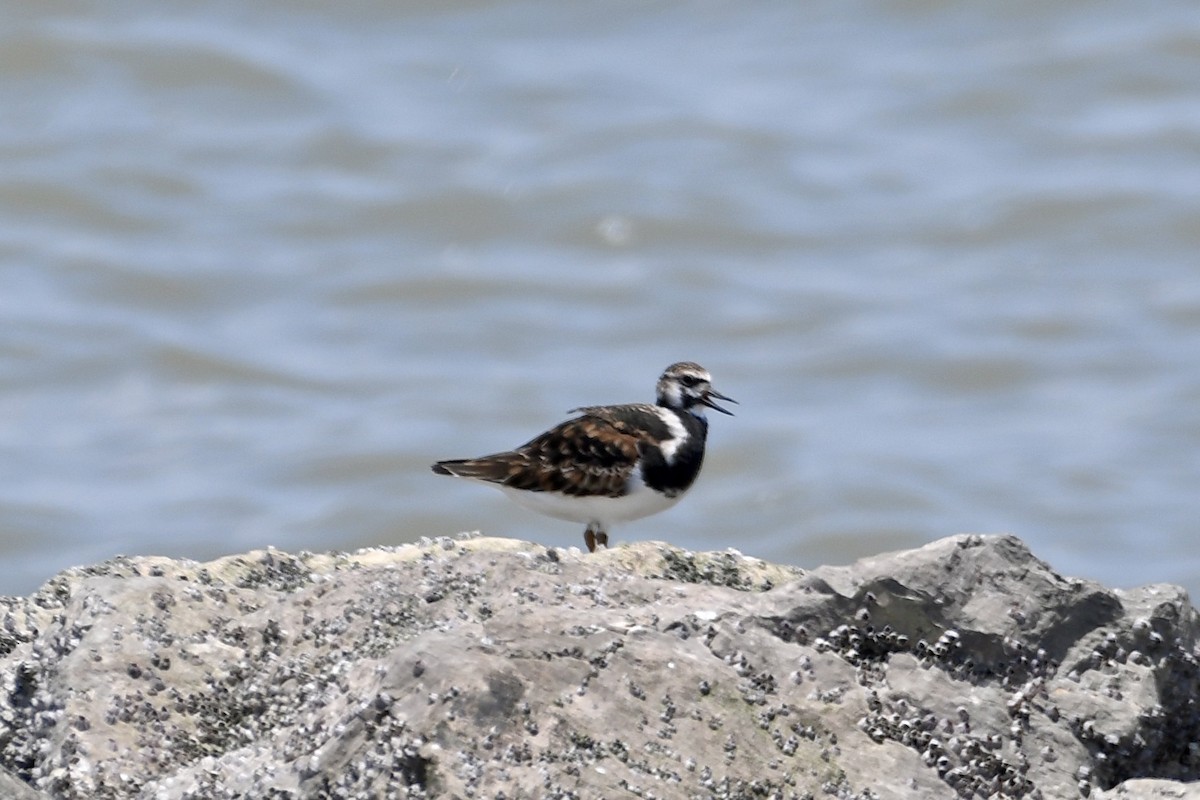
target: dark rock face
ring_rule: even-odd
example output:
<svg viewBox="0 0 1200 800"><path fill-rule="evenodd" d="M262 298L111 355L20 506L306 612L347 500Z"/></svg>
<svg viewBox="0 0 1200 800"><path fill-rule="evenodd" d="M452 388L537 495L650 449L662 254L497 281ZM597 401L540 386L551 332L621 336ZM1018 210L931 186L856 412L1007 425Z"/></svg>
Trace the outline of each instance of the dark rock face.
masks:
<svg viewBox="0 0 1200 800"><path fill-rule="evenodd" d="M805 572L727 553L698 555L646 541L589 556L498 539L447 540L338 556L258 552L203 564L156 558L123 559L59 575L30 598L0 598L0 796L74 798L657 798L1200 797L1186 782L1200 780L1200 673L1196 648L1197 616L1181 589L1164 585L1119 592L1057 575L1013 537L959 536L911 551Z"/></svg>

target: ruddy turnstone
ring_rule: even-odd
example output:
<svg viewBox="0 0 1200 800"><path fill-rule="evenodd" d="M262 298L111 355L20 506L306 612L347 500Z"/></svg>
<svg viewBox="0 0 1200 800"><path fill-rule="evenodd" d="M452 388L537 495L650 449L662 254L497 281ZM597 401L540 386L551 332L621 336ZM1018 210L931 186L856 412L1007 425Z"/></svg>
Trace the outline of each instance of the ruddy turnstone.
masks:
<svg viewBox="0 0 1200 800"><path fill-rule="evenodd" d="M668 367L656 383L657 403L582 407L571 411L580 413L513 450L472 459L440 461L431 466L435 473L493 483L520 505L553 517L586 524L584 539L591 553L598 543L607 547L610 524L637 519L666 510L679 501L699 474L704 456L707 430L706 408L733 415L714 401L737 402L713 389L709 372L695 362L679 362Z"/></svg>

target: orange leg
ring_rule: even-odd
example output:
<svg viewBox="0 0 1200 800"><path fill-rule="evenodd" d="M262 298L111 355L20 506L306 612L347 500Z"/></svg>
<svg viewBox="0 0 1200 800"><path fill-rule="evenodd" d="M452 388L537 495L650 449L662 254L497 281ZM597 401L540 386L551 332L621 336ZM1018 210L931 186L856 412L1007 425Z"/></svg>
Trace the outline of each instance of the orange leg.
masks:
<svg viewBox="0 0 1200 800"><path fill-rule="evenodd" d="M593 524L589 524L584 534L585 542L588 548L589 552L595 552L597 545L603 545L606 549L608 546L608 536L607 532L597 527Z"/></svg>

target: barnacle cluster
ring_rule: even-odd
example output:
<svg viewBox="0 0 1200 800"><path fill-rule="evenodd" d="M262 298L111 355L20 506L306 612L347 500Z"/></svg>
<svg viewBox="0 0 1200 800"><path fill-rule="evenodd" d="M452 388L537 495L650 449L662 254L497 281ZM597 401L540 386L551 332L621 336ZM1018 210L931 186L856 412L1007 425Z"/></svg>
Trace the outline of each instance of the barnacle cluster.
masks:
<svg viewBox="0 0 1200 800"><path fill-rule="evenodd" d="M122 559L57 577L30 598L0 598L0 770L54 798L395 798L458 797L871 798L881 785L909 787L913 796L1044 798L1085 796L1133 777L1200 778L1200 687L1195 614L1183 592L1163 587L1119 593L1058 577L1008 538L961 539L881 565L896 576L783 569L732 553L696 554L646 542L586 557L511 541L443 538L349 554L255 553L201 565L164 559ZM945 577L975 568L979 576L952 586ZM862 765L887 763L897 774L864 773Z"/></svg>

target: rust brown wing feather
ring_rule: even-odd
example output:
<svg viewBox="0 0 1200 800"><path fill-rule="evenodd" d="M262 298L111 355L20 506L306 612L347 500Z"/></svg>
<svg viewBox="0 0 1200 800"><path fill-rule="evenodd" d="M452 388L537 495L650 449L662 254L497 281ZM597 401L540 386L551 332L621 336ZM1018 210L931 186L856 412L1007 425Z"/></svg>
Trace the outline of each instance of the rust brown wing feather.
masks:
<svg viewBox="0 0 1200 800"><path fill-rule="evenodd" d="M435 472L491 482L517 489L558 492L569 495L590 495L621 496L637 463L639 437L598 416L586 414L565 422L531 440L515 450L472 459L439 462L433 466Z"/></svg>
<svg viewBox="0 0 1200 800"><path fill-rule="evenodd" d="M573 411L607 423L618 432L631 436L640 441L657 445L673 436L672 432L654 406L646 404L626 404L624 405L594 406L573 409Z"/></svg>

